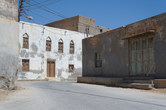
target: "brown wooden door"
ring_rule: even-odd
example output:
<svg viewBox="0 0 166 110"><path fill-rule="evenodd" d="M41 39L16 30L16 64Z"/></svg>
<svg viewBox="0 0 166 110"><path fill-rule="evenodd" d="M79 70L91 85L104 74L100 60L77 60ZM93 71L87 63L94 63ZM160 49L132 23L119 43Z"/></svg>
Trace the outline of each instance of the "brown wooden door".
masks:
<svg viewBox="0 0 166 110"><path fill-rule="evenodd" d="M47 77L55 77L55 61L47 61Z"/></svg>

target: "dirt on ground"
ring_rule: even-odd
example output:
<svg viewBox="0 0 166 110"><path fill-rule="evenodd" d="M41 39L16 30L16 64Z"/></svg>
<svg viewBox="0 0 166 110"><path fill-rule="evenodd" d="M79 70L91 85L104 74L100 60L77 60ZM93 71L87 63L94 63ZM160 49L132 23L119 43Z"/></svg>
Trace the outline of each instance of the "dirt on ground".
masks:
<svg viewBox="0 0 166 110"><path fill-rule="evenodd" d="M154 88L151 90L148 91L154 93L165 94L166 96L166 88L162 89L156 89Z"/></svg>
<svg viewBox="0 0 166 110"><path fill-rule="evenodd" d="M0 101L2 101L6 99L9 95L19 90L21 90L25 89L19 86L17 86L12 90L6 90L0 89Z"/></svg>
<svg viewBox="0 0 166 110"><path fill-rule="evenodd" d="M7 90L1 90L0 88L0 101L4 100L9 94L9 91Z"/></svg>

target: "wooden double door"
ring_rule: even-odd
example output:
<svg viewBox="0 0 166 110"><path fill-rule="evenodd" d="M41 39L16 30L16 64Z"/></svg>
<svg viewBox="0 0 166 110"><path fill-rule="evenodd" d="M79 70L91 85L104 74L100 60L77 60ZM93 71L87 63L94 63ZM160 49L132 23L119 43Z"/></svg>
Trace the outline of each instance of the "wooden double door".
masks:
<svg viewBox="0 0 166 110"><path fill-rule="evenodd" d="M130 57L129 55L130 65L130 75L148 75L152 73L153 73L154 69L154 39L153 35L144 35L146 36L142 36L137 38L133 38L129 39L129 49Z"/></svg>
<svg viewBox="0 0 166 110"><path fill-rule="evenodd" d="M47 63L47 77L55 77L55 61L48 60Z"/></svg>

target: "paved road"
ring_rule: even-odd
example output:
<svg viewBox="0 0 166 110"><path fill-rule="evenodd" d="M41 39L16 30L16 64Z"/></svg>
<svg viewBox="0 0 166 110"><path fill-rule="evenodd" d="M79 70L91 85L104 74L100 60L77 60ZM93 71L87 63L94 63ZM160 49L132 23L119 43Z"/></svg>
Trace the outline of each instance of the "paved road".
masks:
<svg viewBox="0 0 166 110"><path fill-rule="evenodd" d="M18 82L27 89L21 90L20 90L10 95L5 101L1 102L0 103L0 110L166 110L166 95L158 94L151 93L139 90L131 89L115 88L102 86L83 84L72 83L62 82Z"/></svg>

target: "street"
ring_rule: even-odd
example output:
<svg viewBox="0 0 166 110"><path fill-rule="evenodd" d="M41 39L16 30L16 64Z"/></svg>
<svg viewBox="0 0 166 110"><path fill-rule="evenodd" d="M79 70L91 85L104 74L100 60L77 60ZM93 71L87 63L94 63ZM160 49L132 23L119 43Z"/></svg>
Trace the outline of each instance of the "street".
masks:
<svg viewBox="0 0 166 110"><path fill-rule="evenodd" d="M0 110L166 110L166 95L153 93L140 90L132 89L116 88L97 85L82 84L66 82L26 82L22 81L24 82L18 82L18 86L19 85L26 89L23 89L19 90L9 95L4 101L0 102Z"/></svg>

